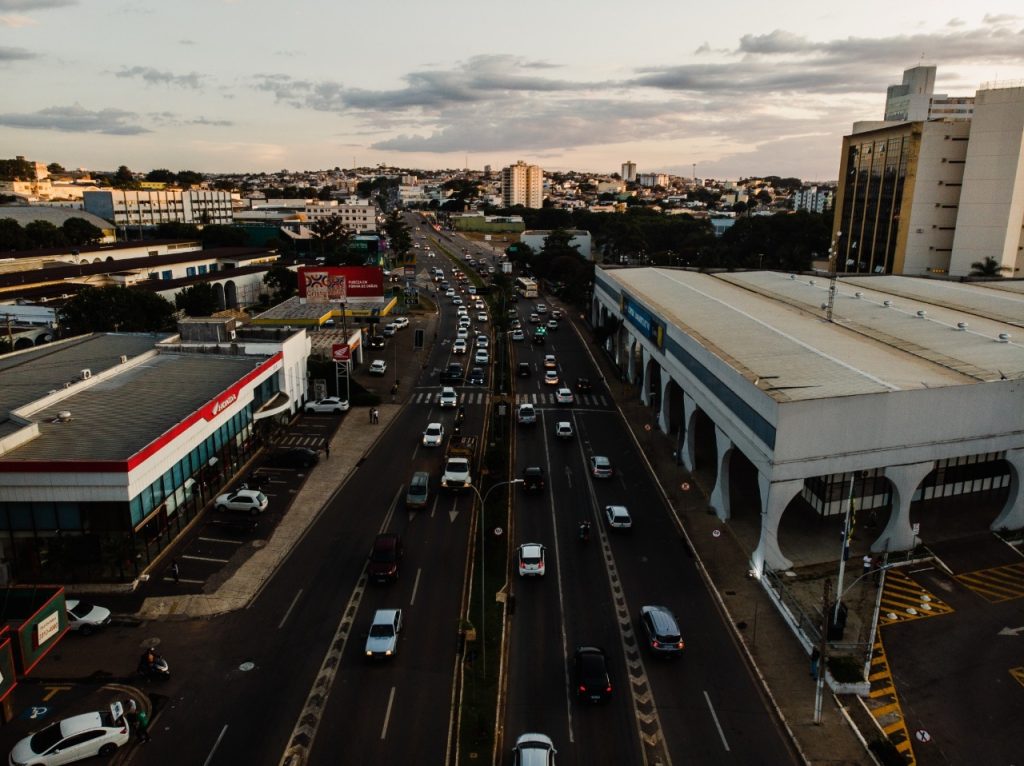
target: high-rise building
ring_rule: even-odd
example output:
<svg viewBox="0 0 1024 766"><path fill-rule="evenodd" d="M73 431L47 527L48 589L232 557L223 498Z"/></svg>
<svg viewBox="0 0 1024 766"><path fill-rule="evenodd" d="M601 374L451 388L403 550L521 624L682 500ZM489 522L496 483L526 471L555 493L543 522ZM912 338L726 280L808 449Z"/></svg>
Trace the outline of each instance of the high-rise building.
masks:
<svg viewBox="0 0 1024 766"><path fill-rule="evenodd" d="M528 165L521 160L514 165L503 168L501 177L502 201L505 207L520 205L530 208L541 208L543 204L543 170L537 165Z"/></svg>
<svg viewBox="0 0 1024 766"><path fill-rule="evenodd" d="M936 72L936 66L918 66L904 71L902 84L889 86L887 93L884 116L885 121L919 121L933 119L969 119L972 113L975 99L971 97L950 97L945 94L933 94Z"/></svg>
<svg viewBox="0 0 1024 766"><path fill-rule="evenodd" d="M635 163L631 161L627 161L621 165L621 176L624 181L629 182L635 182L637 174L637 167Z"/></svg>
<svg viewBox="0 0 1024 766"><path fill-rule="evenodd" d="M844 136L832 238L838 272L853 272L964 276L971 272L974 264L990 258L1009 276L1024 266L1024 149L1024 87L1003 87L987 84L970 100L973 115L855 124L852 134ZM920 105L907 102L907 114L920 114ZM890 87L888 103L894 97Z"/></svg>
<svg viewBox="0 0 1024 766"><path fill-rule="evenodd" d="M795 192L793 198L793 210L803 210L820 213L831 207L834 193L832 189L815 186L800 189Z"/></svg>

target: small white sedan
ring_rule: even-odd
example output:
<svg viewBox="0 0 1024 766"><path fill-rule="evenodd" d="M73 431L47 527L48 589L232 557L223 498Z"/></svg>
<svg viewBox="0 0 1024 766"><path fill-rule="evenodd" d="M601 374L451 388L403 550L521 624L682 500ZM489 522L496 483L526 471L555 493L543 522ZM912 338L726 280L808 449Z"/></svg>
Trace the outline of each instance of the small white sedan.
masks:
<svg viewBox="0 0 1024 766"><path fill-rule="evenodd" d="M433 422L428 424L423 433L422 442L423 446L428 447L436 447L442 444L444 437L444 428L442 424L438 422Z"/></svg>
<svg viewBox="0 0 1024 766"><path fill-rule="evenodd" d="M265 494L258 490L241 489L234 492L225 493L216 497L214 504L217 511L227 511L246 512L254 515L265 511L268 506L269 501Z"/></svg>
<svg viewBox="0 0 1024 766"><path fill-rule="evenodd" d="M385 360L377 359L372 361L368 371L370 375L379 376L383 376L386 372L387 368L387 364Z"/></svg>
<svg viewBox="0 0 1024 766"><path fill-rule="evenodd" d="M338 397L327 397L323 399L311 402L307 402L304 407L305 413L317 413L340 414L349 410L350 406L349 402Z"/></svg>
<svg viewBox="0 0 1024 766"><path fill-rule="evenodd" d="M570 405L574 403L574 394L569 388L563 387L556 390L556 402L559 404L566 404Z"/></svg>
<svg viewBox="0 0 1024 766"><path fill-rule="evenodd" d="M609 526L613 529L627 530L632 528L632 524L631 515L626 507L621 505L610 505L605 507L605 515Z"/></svg>
<svg viewBox="0 0 1024 766"><path fill-rule="evenodd" d="M449 386L442 387L439 397L439 406L442 408L455 408L458 403L458 396L454 388Z"/></svg>
<svg viewBox="0 0 1024 766"><path fill-rule="evenodd" d="M28 764L43 766L71 763L98 755L108 757L130 741L129 725L124 716L115 720L109 711L104 710L81 714L54 722L17 742L9 755L9 763L13 766L22 766Z"/></svg>
<svg viewBox="0 0 1024 766"><path fill-rule="evenodd" d="M459 338L454 341L452 349L453 353L458 354L465 354L467 351L467 342L465 338Z"/></svg>
<svg viewBox="0 0 1024 766"><path fill-rule="evenodd" d="M111 619L111 612L107 608L69 597L65 600L69 629L83 635L89 635L93 632L109 624Z"/></svg>
<svg viewBox="0 0 1024 766"><path fill-rule="evenodd" d="M486 313L481 312L477 314L476 318L478 322L484 323L488 321L488 317Z"/></svg>
<svg viewBox="0 0 1024 766"><path fill-rule="evenodd" d="M403 316L401 317L397 317L392 321L397 329L402 329L409 326L409 319Z"/></svg>

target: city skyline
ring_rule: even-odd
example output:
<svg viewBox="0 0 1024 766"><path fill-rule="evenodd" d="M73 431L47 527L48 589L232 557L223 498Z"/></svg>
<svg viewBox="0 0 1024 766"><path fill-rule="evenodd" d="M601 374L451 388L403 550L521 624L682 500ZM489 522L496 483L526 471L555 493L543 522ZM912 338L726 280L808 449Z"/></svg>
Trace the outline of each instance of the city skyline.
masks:
<svg viewBox="0 0 1024 766"><path fill-rule="evenodd" d="M640 11L602 0L553 6L525 0L512 16L490 13L462 0L429 7L404 2L375 7L299 2L283 7L263 0L207 2L90 4L73 0L0 0L0 65L10 82L0 114L5 155L98 170L167 168L217 172L298 170L385 165L423 169L503 167L521 160L545 169L614 173L629 159L642 171L725 178L771 174L829 181L838 174L841 139L855 120L881 120L887 85L900 82L903 70L920 63L938 66L936 93L971 96L984 82L1024 80L1024 19L1010 2L996 0L970 15L951 3L907 2L897 8L874 1L836 10L800 0L780 9L746 2L715 8L688 9L677 3L650 2Z"/></svg>

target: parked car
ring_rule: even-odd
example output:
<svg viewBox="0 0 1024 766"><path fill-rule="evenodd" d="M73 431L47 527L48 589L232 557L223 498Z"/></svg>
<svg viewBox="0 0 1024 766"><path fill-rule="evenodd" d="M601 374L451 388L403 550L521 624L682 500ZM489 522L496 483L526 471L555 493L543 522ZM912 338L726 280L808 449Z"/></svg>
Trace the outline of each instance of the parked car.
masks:
<svg viewBox="0 0 1024 766"><path fill-rule="evenodd" d="M323 398L317 401L307 402L304 406L305 413L317 413L340 414L349 410L350 406L348 401L335 396Z"/></svg>
<svg viewBox="0 0 1024 766"><path fill-rule="evenodd" d="M444 426L439 422L433 422L428 424L422 435L422 444L426 447L436 447L442 444L444 437Z"/></svg>
<svg viewBox="0 0 1024 766"><path fill-rule="evenodd" d="M65 598L65 604L68 621L68 625L70 629L83 635L88 635L108 625L111 619L111 612L107 608L71 598Z"/></svg>
<svg viewBox="0 0 1024 766"><path fill-rule="evenodd" d="M458 403L458 396L454 388L450 386L444 386L441 390L438 401L440 408L455 408Z"/></svg>
<svg viewBox="0 0 1024 766"><path fill-rule="evenodd" d="M540 492L545 488L544 471L541 466L527 466L523 472L523 490L529 492Z"/></svg>
<svg viewBox="0 0 1024 766"><path fill-rule="evenodd" d="M517 412L517 422L520 424L532 424L536 423L536 411L534 405L527 403L519 405Z"/></svg>
<svg viewBox="0 0 1024 766"><path fill-rule="evenodd" d="M525 543L520 546L518 552L518 567L519 575L524 577L531 576L536 576L543 577L545 573L545 547L537 543Z"/></svg>
<svg viewBox="0 0 1024 766"><path fill-rule="evenodd" d="M382 376L386 373L387 367L386 361L381 359L376 359L371 362L369 369L369 375Z"/></svg>
<svg viewBox="0 0 1024 766"><path fill-rule="evenodd" d="M317 464L319 460L319 453L315 450L304 447L293 447L275 450L268 458L268 464L278 467L301 469L308 469Z"/></svg>
<svg viewBox="0 0 1024 766"><path fill-rule="evenodd" d="M580 701L595 703L605 702L611 697L612 687L606 654L603 649L593 646L577 646L573 658L574 679L576 687L577 697Z"/></svg>
<svg viewBox="0 0 1024 766"><path fill-rule="evenodd" d="M380 609L375 612L367 637L365 645L365 656L369 658L392 658L397 655L399 637L402 627L402 609Z"/></svg>
<svg viewBox="0 0 1024 766"><path fill-rule="evenodd" d="M525 733L518 737L513 748L514 761L513 766L555 766L555 759L556 751L550 738L543 734L537 733Z"/></svg>
<svg viewBox="0 0 1024 766"><path fill-rule="evenodd" d="M567 421L560 421L556 423L555 432L556 437L564 439L569 439L573 437L574 433L573 428L571 423Z"/></svg>
<svg viewBox="0 0 1024 766"><path fill-rule="evenodd" d="M653 654L666 657L676 657L681 655L685 645L681 635L677 621L674 615L667 607L658 605L646 605L640 608L639 622L640 627L647 640L647 647Z"/></svg>
<svg viewBox="0 0 1024 766"><path fill-rule="evenodd" d="M394 322L390 322L385 324L382 330L383 337L391 337L395 335L397 328Z"/></svg>
<svg viewBox="0 0 1024 766"><path fill-rule="evenodd" d="M56 721L17 742L9 754L9 763L13 766L47 766L70 763L95 756L109 757L121 746L127 744L130 738L129 725L124 715L115 720L108 709L82 714Z"/></svg>
<svg viewBox="0 0 1024 766"><path fill-rule="evenodd" d="M374 349L384 348L386 343L384 336L375 335L371 335L368 339L367 344L369 348Z"/></svg>
<svg viewBox="0 0 1024 766"><path fill-rule="evenodd" d="M402 329L409 326L410 323L407 317L401 316L403 317L397 317L392 321L396 329Z"/></svg>
<svg viewBox="0 0 1024 766"><path fill-rule="evenodd" d="M245 512L254 515L265 511L269 503L268 498L260 490L240 489L236 491L222 494L215 498L214 505L217 511L226 511Z"/></svg>
<svg viewBox="0 0 1024 766"><path fill-rule="evenodd" d="M368 579L374 582L393 582L397 580L399 575L399 566L404 552L400 535L391 533L377 534L370 552L367 573Z"/></svg>
<svg viewBox="0 0 1024 766"><path fill-rule="evenodd" d="M607 522L610 528L621 530L629 530L632 526L632 521L631 516L627 508L621 505L609 505L605 507L605 514Z"/></svg>
<svg viewBox="0 0 1024 766"><path fill-rule="evenodd" d="M596 478L611 478L613 474L613 470L611 462L607 457L598 455L590 456L591 475Z"/></svg>

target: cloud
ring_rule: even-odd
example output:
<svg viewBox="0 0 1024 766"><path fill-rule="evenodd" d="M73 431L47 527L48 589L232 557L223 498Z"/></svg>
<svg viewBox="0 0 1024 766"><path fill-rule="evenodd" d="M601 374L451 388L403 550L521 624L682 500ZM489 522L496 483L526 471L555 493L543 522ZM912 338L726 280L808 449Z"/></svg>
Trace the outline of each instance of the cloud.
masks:
<svg viewBox="0 0 1024 766"><path fill-rule="evenodd" d="M78 4L78 0L0 0L0 11L33 11L72 6Z"/></svg>
<svg viewBox="0 0 1024 766"><path fill-rule="evenodd" d="M947 26L952 27L962 27L966 25L966 23L963 19L959 18L952 18L947 21Z"/></svg>
<svg viewBox="0 0 1024 766"><path fill-rule="evenodd" d="M26 16L14 14L10 15L0 15L0 26L10 28L20 28L38 25L38 21Z"/></svg>
<svg viewBox="0 0 1024 766"><path fill-rule="evenodd" d="M201 116L187 121L187 124L221 127L230 127L236 124L232 121L226 120L213 120Z"/></svg>
<svg viewBox="0 0 1024 766"><path fill-rule="evenodd" d="M50 130L73 133L94 133L123 136L136 135L150 132L149 130L131 122L138 116L133 113L117 109L105 109L93 112L77 104L72 106L60 107L51 107L27 114L10 113L0 114L0 124L9 127L36 130Z"/></svg>
<svg viewBox="0 0 1024 766"><path fill-rule="evenodd" d="M174 86L195 89L201 89L204 76L196 72L185 75L176 75L170 72L162 71L149 67L136 66L128 68L124 68L114 75L120 78L138 78L149 84Z"/></svg>
<svg viewBox="0 0 1024 766"><path fill-rule="evenodd" d="M190 39L182 39L178 41L178 45L188 46L192 46L196 45L196 42Z"/></svg>
<svg viewBox="0 0 1024 766"><path fill-rule="evenodd" d="M0 64L11 61L30 60L38 57L38 55L24 48L0 46Z"/></svg>
<svg viewBox="0 0 1024 766"><path fill-rule="evenodd" d="M994 25L1010 24L1019 22L1022 17L1012 14L985 14L982 21L987 24Z"/></svg>

